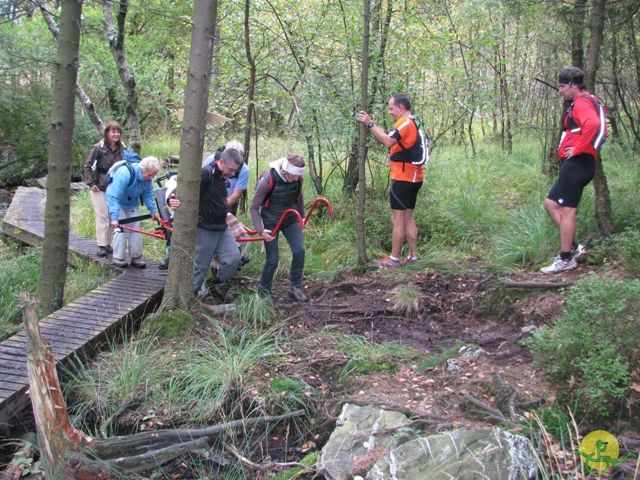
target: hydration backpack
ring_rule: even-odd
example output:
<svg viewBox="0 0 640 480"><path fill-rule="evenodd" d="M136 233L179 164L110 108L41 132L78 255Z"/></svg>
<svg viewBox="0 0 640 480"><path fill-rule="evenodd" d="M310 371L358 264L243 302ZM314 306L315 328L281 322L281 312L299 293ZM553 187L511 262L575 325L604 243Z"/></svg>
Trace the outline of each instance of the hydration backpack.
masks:
<svg viewBox="0 0 640 480"><path fill-rule="evenodd" d="M402 149L402 151L396 153L391 160L404 162L419 166L426 165L429 160L431 143L430 139L426 132L424 124L421 119L419 119L412 115L407 116L414 123L417 132L416 143L410 147L404 146L400 140L398 143Z"/></svg>

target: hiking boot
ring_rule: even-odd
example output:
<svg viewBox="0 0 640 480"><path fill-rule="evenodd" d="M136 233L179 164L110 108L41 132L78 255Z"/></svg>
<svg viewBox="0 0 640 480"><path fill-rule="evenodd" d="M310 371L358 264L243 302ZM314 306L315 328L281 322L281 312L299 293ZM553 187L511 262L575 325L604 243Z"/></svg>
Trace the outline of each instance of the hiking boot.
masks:
<svg viewBox="0 0 640 480"><path fill-rule="evenodd" d="M108 251L106 247L102 246L98 246L97 249L97 256L103 258L107 256L108 255Z"/></svg>
<svg viewBox="0 0 640 480"><path fill-rule="evenodd" d="M572 260L577 261L584 256L588 252L586 246L582 244L578 244L572 251Z"/></svg>
<svg viewBox="0 0 640 480"><path fill-rule="evenodd" d="M104 247L106 250L108 254L112 254L113 253L113 249L112 246L108 245Z"/></svg>
<svg viewBox="0 0 640 480"><path fill-rule="evenodd" d="M163 270L167 270L169 266L169 257L167 257L161 261L159 265L159 269Z"/></svg>
<svg viewBox="0 0 640 480"><path fill-rule="evenodd" d="M246 255L242 255L240 260L239 267L241 267L248 263L250 261L250 257Z"/></svg>
<svg viewBox="0 0 640 480"><path fill-rule="evenodd" d="M126 268L128 265L128 263L124 260L113 258L111 263L112 263L113 266L122 268Z"/></svg>
<svg viewBox="0 0 640 480"><path fill-rule="evenodd" d="M418 257L413 255L408 255L407 257L400 262L403 265L408 265L408 264L416 262L418 259Z"/></svg>
<svg viewBox="0 0 640 480"><path fill-rule="evenodd" d="M399 259L394 259L389 256L387 256L381 260L380 259L377 263L379 268L392 268L401 266L401 263Z"/></svg>
<svg viewBox="0 0 640 480"><path fill-rule="evenodd" d="M304 292L298 287L293 287L293 285L289 291L289 297L294 300L301 302L306 302L308 299Z"/></svg>
<svg viewBox="0 0 640 480"><path fill-rule="evenodd" d="M539 270L545 274L553 274L571 270L577 268L576 260L572 258L566 261L557 256L554 259L553 263L550 265Z"/></svg>
<svg viewBox="0 0 640 480"><path fill-rule="evenodd" d="M132 258L130 264L132 267L137 268L143 269L146 268L147 265L145 261L140 258Z"/></svg>

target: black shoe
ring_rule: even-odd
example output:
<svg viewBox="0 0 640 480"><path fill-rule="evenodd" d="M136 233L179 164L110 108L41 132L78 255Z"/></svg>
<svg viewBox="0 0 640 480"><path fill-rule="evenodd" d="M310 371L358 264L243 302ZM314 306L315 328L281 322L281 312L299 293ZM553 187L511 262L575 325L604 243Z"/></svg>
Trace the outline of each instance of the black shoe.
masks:
<svg viewBox="0 0 640 480"><path fill-rule="evenodd" d="M169 258L167 257L161 261L159 265L159 269L163 270L167 270L169 266Z"/></svg>
<svg viewBox="0 0 640 480"><path fill-rule="evenodd" d="M113 253L113 249L112 246L108 245L104 247L106 250L108 254L112 254Z"/></svg>
<svg viewBox="0 0 640 480"><path fill-rule="evenodd" d="M107 256L108 255L108 251L106 247L100 246L98 246L97 249L97 256L103 258Z"/></svg>
<svg viewBox="0 0 640 480"><path fill-rule="evenodd" d="M245 265L250 261L250 257L245 255L242 255L240 260L239 267L241 267Z"/></svg>

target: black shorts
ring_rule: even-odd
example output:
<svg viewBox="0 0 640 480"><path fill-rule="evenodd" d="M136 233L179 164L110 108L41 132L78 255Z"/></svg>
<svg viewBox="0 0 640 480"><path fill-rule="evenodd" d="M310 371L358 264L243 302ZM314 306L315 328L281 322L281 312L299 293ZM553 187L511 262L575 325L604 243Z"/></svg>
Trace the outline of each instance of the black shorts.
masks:
<svg viewBox="0 0 640 480"><path fill-rule="evenodd" d="M415 208L417 196L423 182L417 183L392 180L390 191L390 204L392 210L412 210Z"/></svg>
<svg viewBox="0 0 640 480"><path fill-rule="evenodd" d="M560 206L565 207L577 208L579 204L584 188L594 177L596 165L594 157L587 154L583 154L562 161L560 167L558 179L549 192L547 198L557 202Z"/></svg>

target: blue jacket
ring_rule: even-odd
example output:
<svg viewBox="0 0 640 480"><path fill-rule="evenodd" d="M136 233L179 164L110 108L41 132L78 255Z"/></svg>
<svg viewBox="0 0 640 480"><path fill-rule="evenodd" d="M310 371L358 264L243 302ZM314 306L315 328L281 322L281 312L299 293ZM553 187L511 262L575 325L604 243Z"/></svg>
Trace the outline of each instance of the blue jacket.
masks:
<svg viewBox="0 0 640 480"><path fill-rule="evenodd" d="M124 165L116 170L113 174L112 180L106 190L106 198L108 206L109 214L111 220L119 220L120 208L133 208L139 205L141 198L151 214L157 212L153 190L152 181L145 181L142 176L142 171L139 164L131 164L136 177L134 182L129 187L130 174L128 168Z"/></svg>

